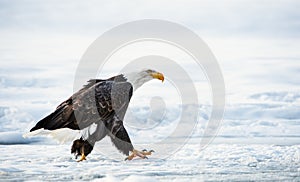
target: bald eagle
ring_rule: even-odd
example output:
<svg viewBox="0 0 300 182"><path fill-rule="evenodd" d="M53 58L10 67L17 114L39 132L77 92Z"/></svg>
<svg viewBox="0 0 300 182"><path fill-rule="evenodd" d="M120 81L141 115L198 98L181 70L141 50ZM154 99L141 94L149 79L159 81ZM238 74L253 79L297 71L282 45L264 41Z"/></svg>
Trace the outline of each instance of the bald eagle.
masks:
<svg viewBox="0 0 300 182"><path fill-rule="evenodd" d="M91 153L96 142L102 140L105 136L109 136L115 147L121 152L127 156L124 160L130 160L137 156L143 158L147 158L146 155L150 155L154 150L146 151L148 150L139 151L134 149L129 136L123 124L123 120L129 103L133 93L136 90L145 83L153 79L164 81L164 77L163 74L153 70L148 69L138 72L134 72L126 74L121 74L104 80L100 79L95 79L89 80L87 85L85 86L59 105L54 112L50 114L38 122L30 131L31 132L42 129L49 130L55 130L63 128L68 128L74 130L85 130L91 127L95 128L93 132L88 131L84 134L82 133L80 138L75 140L71 148L71 153L74 153L76 157L81 156L80 161L86 160L86 156Z"/></svg>

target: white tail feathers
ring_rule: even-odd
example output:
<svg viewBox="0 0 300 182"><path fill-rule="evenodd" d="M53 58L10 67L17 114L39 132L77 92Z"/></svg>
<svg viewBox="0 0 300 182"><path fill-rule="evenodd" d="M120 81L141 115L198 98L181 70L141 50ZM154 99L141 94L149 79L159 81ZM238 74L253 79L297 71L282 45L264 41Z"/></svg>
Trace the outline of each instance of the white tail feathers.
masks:
<svg viewBox="0 0 300 182"><path fill-rule="evenodd" d="M61 144L68 143L80 138L81 136L81 135L80 131L76 130L72 130L67 128L60 128L62 129L50 130L46 130L42 129L36 130L32 132L30 132L23 134L24 139L25 138L28 138L33 137L38 135L40 136L44 136L51 137L56 140Z"/></svg>

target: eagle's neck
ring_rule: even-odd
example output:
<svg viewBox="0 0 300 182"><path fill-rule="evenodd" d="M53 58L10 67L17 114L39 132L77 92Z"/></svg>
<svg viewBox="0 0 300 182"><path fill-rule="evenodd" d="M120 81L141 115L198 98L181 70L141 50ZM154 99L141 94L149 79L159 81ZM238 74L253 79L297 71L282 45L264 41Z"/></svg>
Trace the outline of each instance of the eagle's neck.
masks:
<svg viewBox="0 0 300 182"><path fill-rule="evenodd" d="M133 85L133 89L134 91L138 89L140 87L145 83L153 79L153 77L152 77L148 74L144 72L130 72L132 73L127 73L123 74L124 76L127 80L129 82Z"/></svg>

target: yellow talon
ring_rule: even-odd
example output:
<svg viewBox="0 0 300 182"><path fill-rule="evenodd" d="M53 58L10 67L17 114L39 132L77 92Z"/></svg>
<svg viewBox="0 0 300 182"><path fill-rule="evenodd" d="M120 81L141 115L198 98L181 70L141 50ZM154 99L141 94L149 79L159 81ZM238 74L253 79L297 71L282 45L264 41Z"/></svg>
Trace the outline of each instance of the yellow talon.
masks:
<svg viewBox="0 0 300 182"><path fill-rule="evenodd" d="M144 155L151 155L153 153L151 152L155 152L153 150L147 151L148 150L143 150L141 153Z"/></svg>
<svg viewBox="0 0 300 182"><path fill-rule="evenodd" d="M132 154L125 158L125 160L131 160L135 157L139 156L139 157L144 159L148 159L146 155L150 155L153 154L151 153L155 151L152 150L148 151L146 150L140 151L133 149Z"/></svg>
<svg viewBox="0 0 300 182"><path fill-rule="evenodd" d="M82 162L80 161L86 160L86 155L85 157L84 153L82 153L80 160L76 161L78 162Z"/></svg>
<svg viewBox="0 0 300 182"><path fill-rule="evenodd" d="M129 156L124 159L126 160L132 160L135 156L136 155L133 154L129 155Z"/></svg>

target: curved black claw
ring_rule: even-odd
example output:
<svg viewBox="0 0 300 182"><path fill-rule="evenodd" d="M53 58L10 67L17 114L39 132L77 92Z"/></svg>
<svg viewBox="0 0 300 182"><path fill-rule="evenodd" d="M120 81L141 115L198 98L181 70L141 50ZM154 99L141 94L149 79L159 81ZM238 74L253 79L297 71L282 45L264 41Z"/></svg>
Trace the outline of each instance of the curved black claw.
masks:
<svg viewBox="0 0 300 182"><path fill-rule="evenodd" d="M148 159L148 157L146 156L144 156L144 159Z"/></svg>
<svg viewBox="0 0 300 182"><path fill-rule="evenodd" d="M147 149L143 149L142 152L148 152L148 150ZM149 152L155 152L155 151L151 149Z"/></svg>
<svg viewBox="0 0 300 182"><path fill-rule="evenodd" d="M128 157L127 157L123 160L126 161L128 160Z"/></svg>

